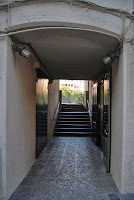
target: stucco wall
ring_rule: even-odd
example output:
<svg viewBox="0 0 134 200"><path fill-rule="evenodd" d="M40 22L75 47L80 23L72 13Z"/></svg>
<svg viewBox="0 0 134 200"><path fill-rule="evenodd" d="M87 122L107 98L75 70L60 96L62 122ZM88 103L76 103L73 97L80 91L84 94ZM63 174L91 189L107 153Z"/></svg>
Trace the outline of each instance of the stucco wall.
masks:
<svg viewBox="0 0 134 200"><path fill-rule="evenodd" d="M53 134L55 126L56 120L53 120L56 109L59 102L59 80L54 80L53 82L48 84L48 115L47 120L48 118L47 125L47 133L48 143L49 143L53 136Z"/></svg>
<svg viewBox="0 0 134 200"><path fill-rule="evenodd" d="M134 193L134 58L134 44L132 43L124 43L124 49L123 47L124 57L124 83L124 109L124 116L123 125L124 123L123 130L123 167L122 165L123 171L122 178L123 182L122 185L122 189L123 193Z"/></svg>
<svg viewBox="0 0 134 200"><path fill-rule="evenodd" d="M7 85L6 92L7 98L6 102L7 106L6 111L6 129L7 127L6 134L6 162L7 184L7 196L9 197L14 191L28 172L35 160L35 138L36 116L36 75L34 67L33 69L33 64L30 60L23 57L16 53L13 54L12 51L10 40L8 41L7 64Z"/></svg>
<svg viewBox="0 0 134 200"><path fill-rule="evenodd" d="M112 108L111 113L111 173L114 180L118 187L119 188L121 188L121 184L122 166L122 142L123 132L122 134L123 128L123 55L121 55L118 63L118 61L117 61L113 64L112 69L112 100L111 104Z"/></svg>
<svg viewBox="0 0 134 200"><path fill-rule="evenodd" d="M112 115L111 150L111 173L113 178L121 193L134 193L134 86L133 88L134 82L134 60L133 62L134 53L133 49L134 45L128 43L124 43L122 53L119 60L119 65L117 62L113 65L112 78Z"/></svg>
<svg viewBox="0 0 134 200"><path fill-rule="evenodd" d="M133 0L124 0L126 1L122 0L112 0L114 1L108 0L100 0L102 1L98 0L84 0L88 2L89 2L89 1L105 7L108 7L117 9L121 9L131 12L133 11Z"/></svg>
<svg viewBox="0 0 134 200"><path fill-rule="evenodd" d="M5 184L6 186L6 78L7 60L7 42L6 38L1 38L0 41L0 199L4 198L6 195L6 189Z"/></svg>
<svg viewBox="0 0 134 200"><path fill-rule="evenodd" d="M106 14L106 12L101 12L97 10L92 10L89 4L87 3L83 3L79 1L75 1L72 3L69 1L60 2L60 3L56 1L52 2L53 1L45 1L41 3L29 4L13 7L10 7L9 29L11 31L23 28L37 27L41 26L45 27L46 26L54 27L52 26L67 27L87 28L86 29L101 31L109 34L119 38L122 33L122 18L116 16L112 14Z"/></svg>

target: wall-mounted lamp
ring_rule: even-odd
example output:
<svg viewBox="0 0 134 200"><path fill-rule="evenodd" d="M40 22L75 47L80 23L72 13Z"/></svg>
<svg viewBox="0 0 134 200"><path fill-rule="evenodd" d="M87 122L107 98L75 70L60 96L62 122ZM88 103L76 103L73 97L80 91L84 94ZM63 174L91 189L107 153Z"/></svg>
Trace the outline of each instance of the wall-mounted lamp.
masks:
<svg viewBox="0 0 134 200"><path fill-rule="evenodd" d="M102 59L102 60L105 65L110 64L112 61L111 57L108 55L106 56Z"/></svg>
<svg viewBox="0 0 134 200"><path fill-rule="evenodd" d="M115 53L109 54L102 59L103 63L106 65L112 63L112 62L114 59L119 57L120 53L120 52L118 49Z"/></svg>
<svg viewBox="0 0 134 200"><path fill-rule="evenodd" d="M29 50L27 49L25 45L24 45L17 44L13 45L13 50L19 52L20 55L25 57L28 58L29 58L31 54Z"/></svg>

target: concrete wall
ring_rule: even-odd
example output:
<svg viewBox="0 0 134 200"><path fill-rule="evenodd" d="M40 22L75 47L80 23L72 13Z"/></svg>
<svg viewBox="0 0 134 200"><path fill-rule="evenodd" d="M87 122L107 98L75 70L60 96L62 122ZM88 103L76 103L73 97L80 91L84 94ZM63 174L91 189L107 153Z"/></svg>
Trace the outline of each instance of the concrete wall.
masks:
<svg viewBox="0 0 134 200"><path fill-rule="evenodd" d="M112 69L112 103L111 108L112 106L111 115L111 158L111 173L114 180L119 189L121 186L122 166L122 143L123 119L123 55L121 55L118 63L118 61L117 61L113 64Z"/></svg>
<svg viewBox="0 0 134 200"><path fill-rule="evenodd" d="M102 1L98 0L84 0L88 2L89 1L105 7L108 7L117 9L121 9L131 12L133 12L133 0L124 0L126 1L122 0L113 0L115 1L107 0L100 0Z"/></svg>
<svg viewBox="0 0 134 200"><path fill-rule="evenodd" d="M123 27L122 18L112 14L106 14L106 12L99 12L101 11L91 9L91 6L87 3L89 2L85 3L78 1L73 1L73 3L67 0L59 3L58 1L45 1L41 3L25 4L26 2L21 5L23 6L20 6L10 7L9 29L13 31L18 29L43 26L59 26L70 27L85 28L87 29L99 31L103 33L107 33L111 35L119 38L122 33Z"/></svg>
<svg viewBox="0 0 134 200"><path fill-rule="evenodd" d="M0 199L6 197L6 161L6 79L7 61L7 39L5 38L1 38L0 41Z"/></svg>
<svg viewBox="0 0 134 200"><path fill-rule="evenodd" d="M55 126L56 120L53 120L56 109L59 102L59 80L54 80L53 82L48 84L48 114L47 131L48 143L49 143L53 136L53 134Z"/></svg>
<svg viewBox="0 0 134 200"><path fill-rule="evenodd" d="M121 54L118 65L117 61L113 66L112 81L112 127L111 150L111 173L115 182L119 189L123 193L134 193L134 86L133 88L134 82L134 63L133 59L134 55L134 50L133 52L134 45L129 43L124 43L123 49L123 53Z"/></svg>
<svg viewBox="0 0 134 200"><path fill-rule="evenodd" d="M5 68L2 77L5 80L2 88L4 93L4 100L2 106L4 106L1 111L2 115L2 129L0 134L2 135L2 147L0 146L2 152L4 152L2 159L3 165L2 171L3 179L4 197L0 191L1 198L8 199L12 194L18 186L25 176L31 167L35 160L35 137L36 115L36 86L35 88L36 80L36 75L34 67L33 69L33 64L30 60L20 56L18 53L13 54L10 40L8 40L8 44L4 46L3 51L7 46L7 51L2 55L4 60L1 61ZM1 175L0 178L1 181Z"/></svg>
<svg viewBox="0 0 134 200"><path fill-rule="evenodd" d="M133 0L124 0L126 1L122 0L113 0L115 1L107 0L101 0L101 2L100 4L100 0L82 0L80 1L87 2L92 2L97 4L100 5L107 7L109 7L121 9L121 8L123 9L131 12L133 8ZM1 5L3 3L8 3L8 0L0 0ZM21 2L24 3L22 2L26 3L26 1L24 0L18 0L17 2ZM33 0L33 2L40 2L43 0ZM15 0L10 0L10 3L16 2ZM32 0L31 1L32 3Z"/></svg>
<svg viewBox="0 0 134 200"><path fill-rule="evenodd" d="M123 84L124 92L124 101L123 106L124 104L123 123L123 158L122 165L123 170L122 179L123 180L122 187L122 191L125 193L134 193L134 58L134 43L130 43L132 42L128 43L124 43L124 49L123 47L124 57L124 61L123 65L124 73L124 80Z"/></svg>

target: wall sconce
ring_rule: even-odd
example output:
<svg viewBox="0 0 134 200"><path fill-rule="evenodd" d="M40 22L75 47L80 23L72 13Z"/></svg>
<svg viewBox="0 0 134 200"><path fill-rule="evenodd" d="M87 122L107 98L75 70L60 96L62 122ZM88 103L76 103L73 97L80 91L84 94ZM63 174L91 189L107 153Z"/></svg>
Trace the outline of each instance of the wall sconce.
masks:
<svg viewBox="0 0 134 200"><path fill-rule="evenodd" d="M23 56L27 58L29 58L31 54L30 52L26 47L26 46L18 44L14 44L16 45L13 45L13 50L18 52L21 56Z"/></svg>
<svg viewBox="0 0 134 200"><path fill-rule="evenodd" d="M118 49L115 53L109 54L105 56L102 60L105 65L112 63L112 62L114 59L119 57L120 53L120 52Z"/></svg>
<svg viewBox="0 0 134 200"><path fill-rule="evenodd" d="M105 65L110 64L112 61L111 57L108 55L106 56L102 59L102 60Z"/></svg>

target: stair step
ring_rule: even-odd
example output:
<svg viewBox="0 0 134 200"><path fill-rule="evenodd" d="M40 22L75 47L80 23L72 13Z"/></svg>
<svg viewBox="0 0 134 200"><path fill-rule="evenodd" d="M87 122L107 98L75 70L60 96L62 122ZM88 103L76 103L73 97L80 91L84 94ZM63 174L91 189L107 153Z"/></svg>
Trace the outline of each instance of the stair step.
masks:
<svg viewBox="0 0 134 200"><path fill-rule="evenodd" d="M62 103L62 106L67 106L67 107L71 106L78 107L82 106L83 108L83 104L66 104Z"/></svg>
<svg viewBox="0 0 134 200"><path fill-rule="evenodd" d="M97 135L97 134L90 132L56 132L55 131L54 136L60 136L67 137L65 136L76 137L96 137Z"/></svg>
<svg viewBox="0 0 134 200"><path fill-rule="evenodd" d="M63 111L64 109L69 110L73 110L71 109L78 110L82 110L86 108L82 107L64 107L62 106Z"/></svg>
<svg viewBox="0 0 134 200"><path fill-rule="evenodd" d="M56 124L90 124L90 123L89 119L88 121L61 121L57 120Z"/></svg>
<svg viewBox="0 0 134 200"><path fill-rule="evenodd" d="M59 115L71 115L69 114L74 115L89 115L89 113L87 112L59 112Z"/></svg>
<svg viewBox="0 0 134 200"><path fill-rule="evenodd" d="M56 128L61 128L59 127L64 128L64 127L67 128L65 127L79 128L79 127L82 128L91 128L91 125L89 124L56 124Z"/></svg>
<svg viewBox="0 0 134 200"><path fill-rule="evenodd" d="M85 118L89 118L89 115L60 115L58 116L59 120L61 118L81 118L79 117Z"/></svg>
<svg viewBox="0 0 134 200"><path fill-rule="evenodd" d="M96 132L97 130L96 129L88 128L55 128L55 132Z"/></svg>
<svg viewBox="0 0 134 200"><path fill-rule="evenodd" d="M72 117L68 118L61 118L63 117L59 118L58 116L58 121L78 121L76 120L81 121L90 121L90 119L88 118L83 118L85 117L81 118L70 118Z"/></svg>
<svg viewBox="0 0 134 200"><path fill-rule="evenodd" d="M78 110L74 109L68 109L70 110L64 109L65 110L61 109L62 112L86 112L86 109L79 110L81 109Z"/></svg>

